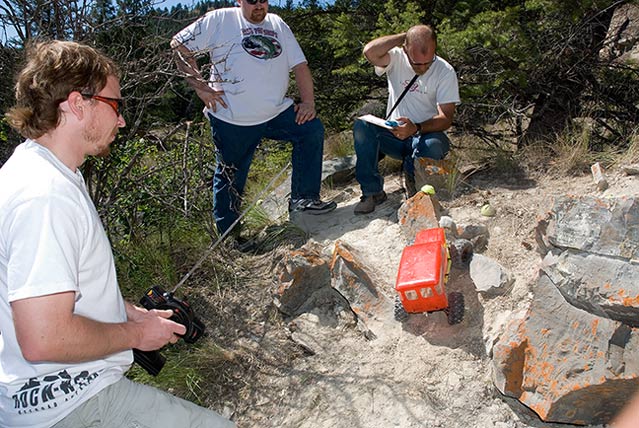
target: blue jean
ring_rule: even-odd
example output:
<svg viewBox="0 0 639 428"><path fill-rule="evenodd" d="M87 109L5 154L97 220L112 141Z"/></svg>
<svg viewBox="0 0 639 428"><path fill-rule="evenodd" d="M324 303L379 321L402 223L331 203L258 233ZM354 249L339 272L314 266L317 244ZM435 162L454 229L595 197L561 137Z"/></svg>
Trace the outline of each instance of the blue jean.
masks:
<svg viewBox="0 0 639 428"><path fill-rule="evenodd" d="M370 196L383 191L383 177L379 174L378 163L380 152L393 158L403 160L404 171L411 176L414 176L414 159L420 157L426 157L437 160L444 159L450 148L450 141L444 132L436 132L424 134L418 137L412 137L402 140L395 137L388 129L360 120L356 120L353 127L354 144L356 155L356 178L359 183L364 196Z"/></svg>
<svg viewBox="0 0 639 428"><path fill-rule="evenodd" d="M242 198L249 170L255 151L263 138L290 142L293 146L292 155L291 199L318 199L320 190L324 136L324 127L321 121L317 118L299 125L294 122L296 114L293 105L270 120L261 124L250 126L241 126L228 123L209 115L213 140L217 150L216 157L217 164L213 182L214 216L219 234L223 234L239 218Z"/></svg>

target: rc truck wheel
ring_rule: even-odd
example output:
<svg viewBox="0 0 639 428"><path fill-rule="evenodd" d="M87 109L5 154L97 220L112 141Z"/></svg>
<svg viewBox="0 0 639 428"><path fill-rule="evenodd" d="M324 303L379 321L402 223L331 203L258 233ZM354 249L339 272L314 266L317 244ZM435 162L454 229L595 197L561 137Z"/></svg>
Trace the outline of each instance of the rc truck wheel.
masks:
<svg viewBox="0 0 639 428"><path fill-rule="evenodd" d="M408 319L409 314L406 311L403 306L399 297L400 296L395 296L394 309L394 317L397 321L402 322Z"/></svg>
<svg viewBox="0 0 639 428"><path fill-rule="evenodd" d="M450 244L449 249L451 260L453 265L461 267L466 266L470 263L473 253L473 247L472 243L468 240L464 239L457 239Z"/></svg>
<svg viewBox="0 0 639 428"><path fill-rule="evenodd" d="M459 292L450 292L448 295L448 300L449 306L445 310L449 324L452 325L459 323L463 320L465 307L463 294Z"/></svg>

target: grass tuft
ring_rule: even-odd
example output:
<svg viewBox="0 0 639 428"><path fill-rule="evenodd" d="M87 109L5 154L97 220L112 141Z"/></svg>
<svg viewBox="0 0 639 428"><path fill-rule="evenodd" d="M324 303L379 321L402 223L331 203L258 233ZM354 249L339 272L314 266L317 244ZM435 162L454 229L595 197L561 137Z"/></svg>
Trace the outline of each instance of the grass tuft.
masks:
<svg viewBox="0 0 639 428"><path fill-rule="evenodd" d="M338 133L331 136L326 139L324 148L325 154L329 158L341 158L354 155L354 145L352 133L351 131L345 131Z"/></svg>

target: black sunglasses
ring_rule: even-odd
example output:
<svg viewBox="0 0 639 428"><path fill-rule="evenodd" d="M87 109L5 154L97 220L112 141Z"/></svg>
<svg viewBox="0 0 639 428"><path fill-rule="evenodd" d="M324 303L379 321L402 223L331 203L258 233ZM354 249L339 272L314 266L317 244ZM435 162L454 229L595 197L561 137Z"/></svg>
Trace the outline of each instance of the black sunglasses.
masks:
<svg viewBox="0 0 639 428"><path fill-rule="evenodd" d="M257 4L258 2L262 4L267 3L268 0L245 0L248 4L253 5Z"/></svg>
<svg viewBox="0 0 639 428"><path fill-rule="evenodd" d="M105 103L109 105L114 111L118 117L123 115L124 107L124 100L121 98L111 98L93 94L81 93L83 97L97 100Z"/></svg>
<svg viewBox="0 0 639 428"><path fill-rule="evenodd" d="M419 63L415 62L413 62L406 48L406 46L404 46L402 47L407 58L410 64L414 66L424 66L432 64L435 60L436 58L436 54L431 61Z"/></svg>

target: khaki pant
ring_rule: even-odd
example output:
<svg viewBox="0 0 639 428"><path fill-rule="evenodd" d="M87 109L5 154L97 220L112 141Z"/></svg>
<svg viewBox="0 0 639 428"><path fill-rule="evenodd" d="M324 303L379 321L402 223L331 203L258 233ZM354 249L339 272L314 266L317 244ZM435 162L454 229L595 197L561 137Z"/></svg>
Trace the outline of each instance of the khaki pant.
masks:
<svg viewBox="0 0 639 428"><path fill-rule="evenodd" d="M124 378L103 390L83 404L62 420L53 426L53 428L234 428L235 424L215 412L204 408L155 388L133 382Z"/></svg>

